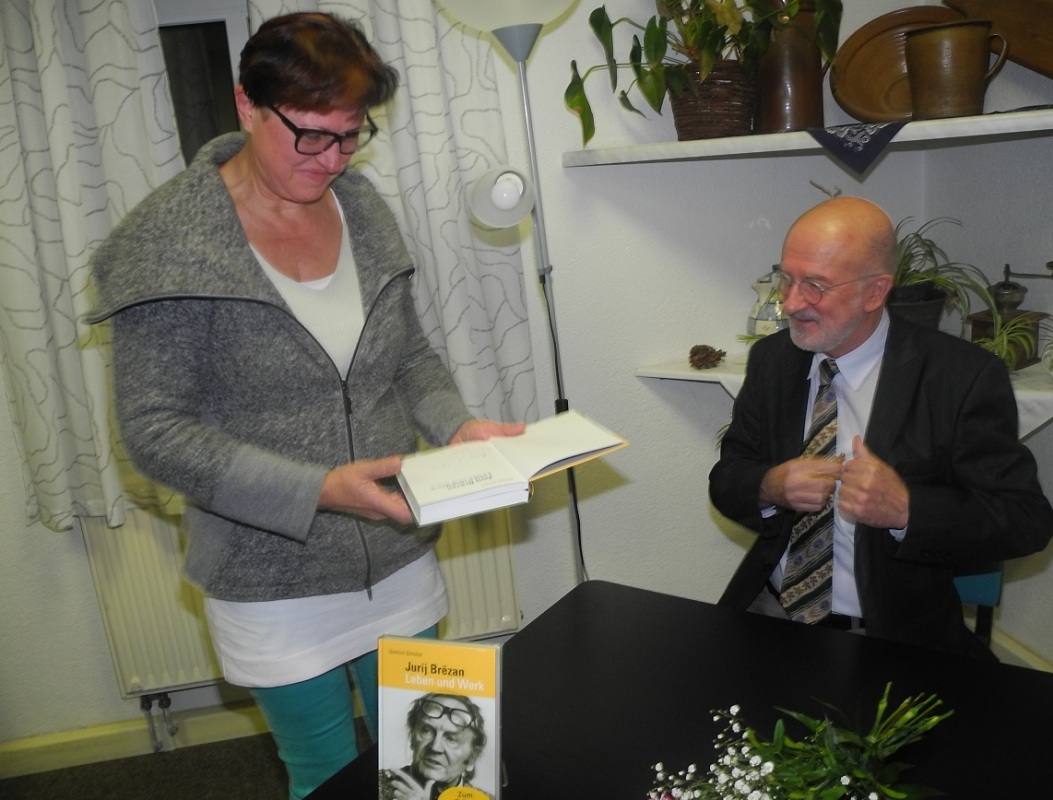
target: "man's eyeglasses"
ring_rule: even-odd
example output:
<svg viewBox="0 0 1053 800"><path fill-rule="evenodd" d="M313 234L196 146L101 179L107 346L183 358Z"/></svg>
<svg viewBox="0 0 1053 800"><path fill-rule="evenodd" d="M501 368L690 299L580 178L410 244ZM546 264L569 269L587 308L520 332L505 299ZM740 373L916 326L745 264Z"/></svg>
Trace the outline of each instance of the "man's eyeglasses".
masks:
<svg viewBox="0 0 1053 800"><path fill-rule="evenodd" d="M782 270L775 270L772 275L773 288L781 293L784 300L789 290L794 287L800 292L803 300L812 305L820 303L826 291L885 273L871 273L832 285L823 285L812 279L804 279L800 281L795 281Z"/></svg>
<svg viewBox="0 0 1053 800"><path fill-rule="evenodd" d="M376 135L378 129L370 114L366 114L366 126L341 134L329 131L299 127L273 106L268 106L295 136L294 149L302 155L320 155L336 143L341 154L352 155L356 149L365 145Z"/></svg>
<svg viewBox="0 0 1053 800"><path fill-rule="evenodd" d="M474 720L473 715L466 710L458 708L446 706L433 700L427 700L422 703L421 710L425 717L436 719L440 719L444 716L448 716L451 722L458 727L466 727L473 724Z"/></svg>

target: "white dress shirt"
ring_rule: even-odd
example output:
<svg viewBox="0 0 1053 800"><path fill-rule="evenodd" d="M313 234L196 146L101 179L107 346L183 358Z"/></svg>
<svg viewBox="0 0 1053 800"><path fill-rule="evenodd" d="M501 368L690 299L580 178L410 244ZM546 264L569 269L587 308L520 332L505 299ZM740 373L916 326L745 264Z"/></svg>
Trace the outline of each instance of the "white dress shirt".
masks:
<svg viewBox="0 0 1053 800"><path fill-rule="evenodd" d="M837 428L836 451L847 459L852 459L852 441L856 435L864 437L872 407L889 326L888 312L885 311L878 326L870 337L853 351L835 359L838 369L833 381L837 404ZM834 517L832 609L834 613L857 617L863 616L854 574L855 543L854 539L855 521L841 514L835 490ZM801 441L806 437L818 388L819 363L830 356L818 352L814 357L808 378L810 382L809 399ZM786 554L773 573L771 580L774 586L780 587Z"/></svg>

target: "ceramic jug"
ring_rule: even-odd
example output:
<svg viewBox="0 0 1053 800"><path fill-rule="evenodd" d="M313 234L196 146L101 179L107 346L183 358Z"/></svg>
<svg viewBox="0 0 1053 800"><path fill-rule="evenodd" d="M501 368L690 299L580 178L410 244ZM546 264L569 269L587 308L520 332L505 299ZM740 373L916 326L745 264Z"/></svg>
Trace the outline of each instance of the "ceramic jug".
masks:
<svg viewBox="0 0 1053 800"><path fill-rule="evenodd" d="M783 311L782 298L778 291L774 288L771 272L752 282L752 287L757 295L757 299L750 311L747 321L747 334L751 336L765 336L788 326L789 321Z"/></svg>

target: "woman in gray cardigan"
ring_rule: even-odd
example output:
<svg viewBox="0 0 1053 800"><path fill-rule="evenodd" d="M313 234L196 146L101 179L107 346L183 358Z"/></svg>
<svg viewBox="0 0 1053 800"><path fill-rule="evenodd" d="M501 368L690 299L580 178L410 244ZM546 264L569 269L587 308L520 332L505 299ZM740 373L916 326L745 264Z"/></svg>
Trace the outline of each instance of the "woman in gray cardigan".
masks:
<svg viewBox="0 0 1053 800"><path fill-rule="evenodd" d="M357 755L349 668L371 719L376 720L375 646L379 634L413 635L430 631L448 608L432 546L437 529L416 529L402 496L390 488L404 455L415 450L417 432L434 445L519 433L523 426L471 419L440 359L424 339L411 296L411 263L390 210L365 178L346 169L350 157L376 130L367 110L390 100L399 80L353 24L326 14L300 12L266 21L242 51L236 103L244 133L222 136L201 149L190 167L135 208L92 257L98 300L92 320L112 319L115 391L121 438L138 470L189 498L187 576L204 590L210 630L228 682L250 687L269 724L290 774L290 797L301 798Z"/></svg>

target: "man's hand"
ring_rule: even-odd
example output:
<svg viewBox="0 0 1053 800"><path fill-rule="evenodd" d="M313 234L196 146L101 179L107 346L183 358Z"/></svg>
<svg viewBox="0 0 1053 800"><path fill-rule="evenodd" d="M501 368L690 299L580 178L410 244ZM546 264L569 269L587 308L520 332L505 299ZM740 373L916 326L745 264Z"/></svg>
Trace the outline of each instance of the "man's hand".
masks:
<svg viewBox="0 0 1053 800"><path fill-rule="evenodd" d="M824 508L842 476L844 456L825 458L802 456L772 467L765 475L761 483L760 504L762 508L774 505L800 512L817 512Z"/></svg>
<svg viewBox="0 0 1053 800"><path fill-rule="evenodd" d="M395 476L401 468L402 458L396 455L374 460L361 460L347 463L332 470L326 475L318 504L320 508L358 515L373 520L388 518L403 524L413 522L412 515L401 493L388 490L378 483L381 479Z"/></svg>
<svg viewBox="0 0 1053 800"><path fill-rule="evenodd" d="M909 513L909 489L894 469L874 455L857 435L853 440L853 458L845 463L838 499L839 509L843 515L875 528L903 529L907 528Z"/></svg>
<svg viewBox="0 0 1053 800"><path fill-rule="evenodd" d="M470 441L486 440L494 436L516 436L522 434L526 427L524 422L512 423L502 423L489 420L475 419L466 422L460 427L448 443L452 445Z"/></svg>
<svg viewBox="0 0 1053 800"><path fill-rule="evenodd" d="M431 791L435 781L431 779L427 780L424 786L420 786L412 777L402 770L398 769L391 769L386 772L396 800L430 800Z"/></svg>

